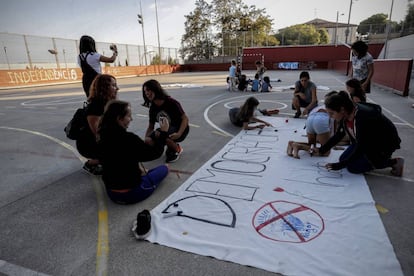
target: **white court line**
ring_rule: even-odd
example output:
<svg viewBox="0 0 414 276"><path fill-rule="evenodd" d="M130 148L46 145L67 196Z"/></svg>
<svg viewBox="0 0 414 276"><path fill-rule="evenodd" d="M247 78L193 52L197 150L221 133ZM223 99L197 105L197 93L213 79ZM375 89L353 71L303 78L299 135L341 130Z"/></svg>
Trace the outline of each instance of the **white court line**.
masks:
<svg viewBox="0 0 414 276"><path fill-rule="evenodd" d="M50 275L46 274L35 271L7 262L3 260L0 260L0 273L10 276L23 276L21 275L28 276L48 276Z"/></svg>
<svg viewBox="0 0 414 276"><path fill-rule="evenodd" d="M108 215L105 198L103 190L103 187L96 177L92 177L92 184L96 194L98 209L98 234L96 252L96 275L107 275L108 258L109 252L108 219ZM0 126L0 129L4 129L17 131L24 132L46 138L56 143L72 152L82 163L86 161L86 159L78 153L78 151L68 144L56 138L40 132L24 129L4 126ZM18 275L26 275L24 274L15 274Z"/></svg>
<svg viewBox="0 0 414 276"><path fill-rule="evenodd" d="M235 99L243 98L247 97L251 97L253 95L243 95L241 96L233 97L220 100L208 106L204 111L204 118L207 123L218 131L227 136L234 137L234 135L222 129L215 124L209 119L208 114L209 110L216 105L227 101L231 101ZM269 92L264 94L268 95L272 93L275 94L275 92ZM226 92L229 93L231 92ZM267 100L262 100L265 101Z"/></svg>

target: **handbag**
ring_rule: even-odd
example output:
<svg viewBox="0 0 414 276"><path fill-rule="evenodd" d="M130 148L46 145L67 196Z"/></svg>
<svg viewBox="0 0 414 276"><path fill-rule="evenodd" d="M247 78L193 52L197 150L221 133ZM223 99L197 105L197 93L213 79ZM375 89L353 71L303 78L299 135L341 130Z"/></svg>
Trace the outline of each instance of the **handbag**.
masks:
<svg viewBox="0 0 414 276"><path fill-rule="evenodd" d="M68 123L64 129L64 131L67 137L68 138L72 140L77 140L80 136L84 129L88 127L87 114L87 109L88 105L85 101L84 104L82 108L78 108L75 112L72 118Z"/></svg>

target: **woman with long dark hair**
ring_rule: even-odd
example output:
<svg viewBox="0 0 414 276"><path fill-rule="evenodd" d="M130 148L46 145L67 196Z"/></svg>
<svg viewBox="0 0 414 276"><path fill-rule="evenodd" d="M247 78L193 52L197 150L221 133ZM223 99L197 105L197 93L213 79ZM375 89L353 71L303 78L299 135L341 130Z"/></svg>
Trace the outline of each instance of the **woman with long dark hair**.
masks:
<svg viewBox="0 0 414 276"><path fill-rule="evenodd" d="M167 148L166 153L166 162L168 163L177 161L184 149L177 143L184 141L189 132L189 120L184 110L178 101L168 95L157 80L152 79L145 82L142 87L142 91L144 100L144 106L149 106L149 123L145 135L147 140L150 142L156 138L158 134L155 128L155 123L160 121L163 117L169 121L168 137L166 141Z"/></svg>
<svg viewBox="0 0 414 276"><path fill-rule="evenodd" d="M146 143L139 137L135 134L126 130L132 120L130 104L127 102L116 100L108 102L100 122L99 134L100 158L103 168L103 173L102 178L106 187L107 194L112 201L119 204L132 204L143 200L150 196L168 174L169 170L167 165L160 165L147 171L141 162L151 161L158 158L162 155L166 140L168 135L167 132L169 125L168 120L164 119L160 121L159 136L150 144Z"/></svg>
<svg viewBox="0 0 414 276"><path fill-rule="evenodd" d="M271 124L255 117L254 113L257 108L259 101L254 97L249 97L244 103L241 107L235 107L230 109L229 112L230 121L235 125L241 127L246 130L249 130L257 128L263 128L266 126L271 126ZM262 124L252 126L248 124L253 122L258 122Z"/></svg>
<svg viewBox="0 0 414 276"><path fill-rule="evenodd" d="M97 53L96 49L95 40L89 36L85 35L80 38L79 49L80 54L78 57L78 63L82 70L83 74L82 79L82 83L84 91L87 97L89 96L89 90L93 80L94 80L97 75L102 73L101 62L112 63L114 62L118 54L116 45L112 44L109 48L113 51L113 55L111 57L107 57Z"/></svg>
<svg viewBox="0 0 414 276"><path fill-rule="evenodd" d="M339 127L336 131L334 136L329 139L327 143L315 150L322 155L334 146L347 134L350 139L350 145L342 154L337 163L327 163L326 169L339 170L346 167L350 173L364 173L376 169L381 169L391 167L391 175L402 177L404 164L404 159L400 157L392 158L391 157L395 150L400 148L401 141L396 128L392 122L383 114L380 106L372 103L354 103L347 92L341 91L337 94L333 95L326 99L325 104L328 114L334 119L339 122Z"/></svg>

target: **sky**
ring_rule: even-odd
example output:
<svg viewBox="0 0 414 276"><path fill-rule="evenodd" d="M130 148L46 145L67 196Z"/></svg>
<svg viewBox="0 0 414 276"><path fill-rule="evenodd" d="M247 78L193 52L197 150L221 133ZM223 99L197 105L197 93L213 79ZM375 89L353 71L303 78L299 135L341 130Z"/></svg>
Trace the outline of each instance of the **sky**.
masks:
<svg viewBox="0 0 414 276"><path fill-rule="evenodd" d="M0 0L0 32L41 36L72 39L78 39L85 34L92 36L96 41L123 44L143 45L142 27L137 23L137 13L141 14L140 7L142 5L142 13L144 20L145 41L147 45L158 46L155 1L157 5L159 37L161 47L179 48L184 30L185 15L189 15L195 9L195 0L121 0L117 1L97 0ZM350 5L352 1L350 24L358 24L372 15L379 13L390 14L392 2L393 4L391 20L399 22L404 19L407 11L408 0L244 0L243 3L256 6L256 8L264 9L273 21L273 31L293 25L304 23L316 18L336 22L337 12L339 12L339 22L347 24Z"/></svg>

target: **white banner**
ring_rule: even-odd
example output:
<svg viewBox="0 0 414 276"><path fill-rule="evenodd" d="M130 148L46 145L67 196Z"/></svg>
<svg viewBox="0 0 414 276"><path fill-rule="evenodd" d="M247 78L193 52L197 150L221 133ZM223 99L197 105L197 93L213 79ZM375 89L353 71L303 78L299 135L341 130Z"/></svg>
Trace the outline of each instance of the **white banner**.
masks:
<svg viewBox="0 0 414 276"><path fill-rule="evenodd" d="M262 117L273 125L273 127L246 131L243 130L198 170L178 189L151 212L153 223L149 241L191 252L287 275L402 275L402 271L386 233L363 175L354 175L345 170L337 171L326 171L324 164L337 161L342 151L332 151L329 157L313 157L302 151L300 160L287 156L286 149L289 140L305 141L304 120L269 117Z"/></svg>

